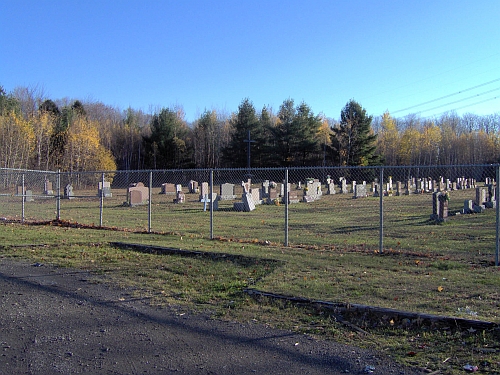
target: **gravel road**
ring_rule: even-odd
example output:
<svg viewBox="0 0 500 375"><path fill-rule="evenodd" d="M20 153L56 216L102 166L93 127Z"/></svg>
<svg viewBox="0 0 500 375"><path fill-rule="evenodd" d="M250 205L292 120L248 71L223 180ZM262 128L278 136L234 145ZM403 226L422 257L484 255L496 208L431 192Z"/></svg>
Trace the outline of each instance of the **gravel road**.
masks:
<svg viewBox="0 0 500 375"><path fill-rule="evenodd" d="M115 288L98 280L96 276L83 271L29 263L0 258L0 341L1 347L0 374L170 374L338 374L342 373L407 374L422 374L415 369L403 368L379 354L287 331L277 330L255 323L245 324L220 321L203 314L181 314L172 309L150 307L145 300L134 299L128 290Z"/></svg>

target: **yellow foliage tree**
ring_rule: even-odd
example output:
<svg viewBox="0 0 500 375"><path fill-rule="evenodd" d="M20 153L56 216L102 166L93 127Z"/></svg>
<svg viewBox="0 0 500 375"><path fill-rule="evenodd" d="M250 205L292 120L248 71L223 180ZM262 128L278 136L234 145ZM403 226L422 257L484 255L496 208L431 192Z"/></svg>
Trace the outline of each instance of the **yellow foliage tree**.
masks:
<svg viewBox="0 0 500 375"><path fill-rule="evenodd" d="M35 139L33 129L30 123L22 117L22 115L12 110L0 116L0 165L4 168L27 168L30 155L33 149Z"/></svg>
<svg viewBox="0 0 500 375"><path fill-rule="evenodd" d="M33 166L39 169L49 169L51 136L56 122L58 120L52 113L45 111L40 111L32 121L35 145L34 145Z"/></svg>
<svg viewBox="0 0 500 375"><path fill-rule="evenodd" d="M74 172L79 171L104 170L116 170L116 164L110 152L103 147L100 142L100 136L97 122L87 120L82 116L77 116L67 130L67 141L62 166L63 170Z"/></svg>
<svg viewBox="0 0 500 375"><path fill-rule="evenodd" d="M398 153L400 138L395 119L391 117L390 112L386 112L382 115L381 130L378 136L379 145L379 149L384 159L386 165L398 165Z"/></svg>
<svg viewBox="0 0 500 375"><path fill-rule="evenodd" d="M412 127L407 127L402 135L399 146L399 153L401 160L401 165L410 165L418 163L420 154L419 155L420 132L416 128Z"/></svg>

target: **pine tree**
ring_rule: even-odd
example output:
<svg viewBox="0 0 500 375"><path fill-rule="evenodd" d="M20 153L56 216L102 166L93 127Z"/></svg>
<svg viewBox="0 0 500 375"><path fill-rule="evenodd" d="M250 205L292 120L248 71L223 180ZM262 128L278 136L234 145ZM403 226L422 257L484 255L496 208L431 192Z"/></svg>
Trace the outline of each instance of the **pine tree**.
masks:
<svg viewBox="0 0 500 375"><path fill-rule="evenodd" d="M341 115L340 123L332 128L332 148L334 159L342 166L362 166L379 165L381 161L379 156L375 154L377 135L373 133L371 128L372 116L368 116L365 109L362 108L360 104L351 99L342 110Z"/></svg>

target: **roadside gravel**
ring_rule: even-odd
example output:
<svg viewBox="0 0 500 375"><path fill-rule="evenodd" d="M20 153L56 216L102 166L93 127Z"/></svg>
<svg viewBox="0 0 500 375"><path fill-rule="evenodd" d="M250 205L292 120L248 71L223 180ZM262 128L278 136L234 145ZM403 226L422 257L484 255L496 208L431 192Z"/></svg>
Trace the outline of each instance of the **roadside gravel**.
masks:
<svg viewBox="0 0 500 375"><path fill-rule="evenodd" d="M402 374L422 374L415 369L403 368L380 354L310 337L292 332L272 329L260 324L244 324L217 320L202 314L178 313L175 309L151 307L145 300L134 299L129 290L112 287L98 276L83 271L29 263L0 257L0 349L0 373L5 375L14 374L171 374L343 374L347 373Z"/></svg>

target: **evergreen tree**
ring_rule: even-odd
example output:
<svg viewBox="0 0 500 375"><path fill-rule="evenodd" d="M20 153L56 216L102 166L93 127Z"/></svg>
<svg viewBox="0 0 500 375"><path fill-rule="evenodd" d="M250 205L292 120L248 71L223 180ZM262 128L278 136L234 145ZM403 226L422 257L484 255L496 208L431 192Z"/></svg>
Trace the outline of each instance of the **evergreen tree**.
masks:
<svg viewBox="0 0 500 375"><path fill-rule="evenodd" d="M342 166L362 166L379 165L381 161L379 156L375 154L377 135L373 133L371 128L372 116L368 116L365 109L362 108L360 104L351 99L342 110L341 115L340 123L332 128L332 136L331 134L333 156L335 161Z"/></svg>
<svg viewBox="0 0 500 375"><path fill-rule="evenodd" d="M184 160L184 155L186 148L184 137L187 129L183 121L175 111L165 108L158 113L154 115L150 122L151 134L149 137L144 137L144 143L148 165L152 168L158 169L177 168L181 167Z"/></svg>
<svg viewBox="0 0 500 375"><path fill-rule="evenodd" d="M246 167L248 164L248 147L250 147L251 153L251 166L259 166L258 162L261 158L262 145L265 141L263 128L256 113L254 106L250 100L246 98L241 103L238 108L238 113L229 121L232 128L232 133L230 143L223 150L224 160L233 167ZM249 134L252 142L249 142L248 138Z"/></svg>
<svg viewBox="0 0 500 375"><path fill-rule="evenodd" d="M302 102L297 108L296 114L293 121L297 139L296 148L296 159L298 164L306 165L317 164L320 148L320 144L318 134L322 124L322 120L320 116L315 116L309 106Z"/></svg>
<svg viewBox="0 0 500 375"><path fill-rule="evenodd" d="M293 99L286 99L280 107L277 125L270 129L272 136L275 149L275 163L282 166L299 165L306 165L312 163L317 156L320 146L317 135L321 125L321 118L314 115L308 105L303 103L295 108Z"/></svg>

